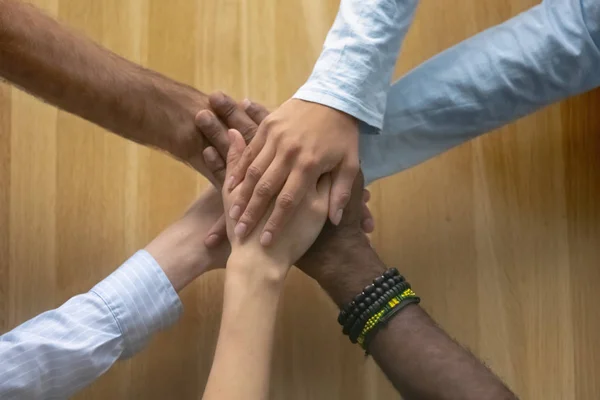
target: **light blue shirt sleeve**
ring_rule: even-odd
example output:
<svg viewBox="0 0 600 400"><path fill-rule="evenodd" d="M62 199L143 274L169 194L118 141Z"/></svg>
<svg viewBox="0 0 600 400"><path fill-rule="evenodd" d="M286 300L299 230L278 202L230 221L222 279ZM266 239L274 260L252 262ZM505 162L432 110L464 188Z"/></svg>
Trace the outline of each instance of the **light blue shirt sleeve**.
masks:
<svg viewBox="0 0 600 400"><path fill-rule="evenodd" d="M65 399L92 382L110 368L115 361L132 356L144 346L154 333L170 326L177 321L182 311L182 306L178 296L165 274L150 254L140 250L112 274L85 294L73 297L60 307L42 314L26 322L0 337L0 398L4 400L11 399Z"/></svg>
<svg viewBox="0 0 600 400"><path fill-rule="evenodd" d="M502 24L487 30L443 52L422 64L395 83L389 92L383 132L379 135L360 134L360 153L363 171L368 182L393 174L429 159L455 146L567 97L590 90L600 85L600 2L596 0L545 0L540 4ZM369 127L363 126L361 133L368 133Z"/></svg>
<svg viewBox="0 0 600 400"><path fill-rule="evenodd" d="M325 105L344 112L373 127L381 129L386 106L386 98L401 44L412 21L418 0L342 0L339 11L332 27L328 34L321 53L308 80L293 97Z"/></svg>

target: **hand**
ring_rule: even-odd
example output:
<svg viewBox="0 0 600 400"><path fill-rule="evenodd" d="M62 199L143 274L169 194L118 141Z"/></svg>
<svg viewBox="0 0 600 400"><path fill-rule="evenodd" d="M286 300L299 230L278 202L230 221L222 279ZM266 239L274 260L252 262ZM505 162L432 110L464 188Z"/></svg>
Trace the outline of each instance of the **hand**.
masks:
<svg viewBox="0 0 600 400"><path fill-rule="evenodd" d="M351 116L323 105L292 99L285 103L262 122L255 137L244 152L236 168L228 175L226 186L231 189L239 187L236 197L226 211L232 219L237 221L236 235L241 238L251 233L264 215L275 195L277 200L268 220L261 229L261 244L268 246L287 224L310 187L314 186L321 175L331 172L332 186L329 204L329 218L336 226L340 221L349 198L352 185L359 167L358 152L358 122Z"/></svg>
<svg viewBox="0 0 600 400"><path fill-rule="evenodd" d="M349 255L351 251L360 253L366 249L371 250L369 241L361 228L361 222L364 204L363 199L365 198L363 189L364 181L362 173L359 173L353 185L351 195L343 217L337 227L327 222L315 242L297 263L298 267L321 284L328 278L336 275L338 269L343 266L342 258Z"/></svg>
<svg viewBox="0 0 600 400"><path fill-rule="evenodd" d="M221 193L210 185L185 213L182 218L171 225L156 237L146 248L165 272L176 290L180 290L201 274L213 269L224 267L230 252L229 242L225 241L213 248L208 248L202 244L210 228L221 218L223 219L223 210Z"/></svg>
<svg viewBox="0 0 600 400"><path fill-rule="evenodd" d="M269 114L268 110L260 104L245 100L239 105L230 97L218 91L209 97L210 105L216 115L206 109L196 115L196 123L201 133L216 147L220 147L220 151L209 150L208 155L211 160L205 160L207 164L212 162L214 167L219 170L214 176L220 183L219 188L224 182L225 162L221 160L217 161L221 154L226 154L229 144L228 140L223 141L222 138L227 137L227 130L225 126L231 129L235 129L242 133L247 143L255 136L259 125ZM363 195L362 217L361 225L364 232L371 233L374 229L374 220L367 204L370 198L370 192L364 188ZM224 222L212 228L209 233L209 239L204 243L209 247L217 245L226 238Z"/></svg>
<svg viewBox="0 0 600 400"><path fill-rule="evenodd" d="M241 261L236 264L244 264L256 269L263 263L283 267L283 277L288 269L308 248L312 244L322 228L327 218L328 199L331 188L331 181L329 175L324 175L318 182L308 187L306 195L299 204L294 214L285 228L280 231L281 236L279 241L265 249L260 244L259 232L257 231L241 239L236 232L237 226L234 220L226 215L227 232L232 248L232 253L230 259ZM229 130L230 146L227 159L226 175L229 175L238 164L246 147L244 139L237 130ZM222 191L224 207L228 208L239 193L240 188L232 189L224 187ZM266 216L257 222L258 227L262 227L266 222ZM206 152L211 152L207 148Z"/></svg>

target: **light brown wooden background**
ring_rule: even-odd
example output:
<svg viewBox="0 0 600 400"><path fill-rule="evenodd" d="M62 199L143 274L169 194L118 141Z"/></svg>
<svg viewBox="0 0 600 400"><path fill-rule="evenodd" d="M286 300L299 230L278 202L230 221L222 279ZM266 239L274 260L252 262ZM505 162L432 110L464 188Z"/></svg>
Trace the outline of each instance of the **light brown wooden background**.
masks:
<svg viewBox="0 0 600 400"><path fill-rule="evenodd" d="M423 298L423 305L450 333L480 356L525 399L596 399L600 394L600 318L598 310L600 275L600 135L600 94L592 93L555 106L373 186L372 208L378 224L372 240L388 264L400 267ZM0 85L0 329L4 331L90 287L177 217L207 183L193 172L162 155L129 143L8 87ZM207 92L222 89L239 98L246 96L273 107L289 97L308 75L337 9L337 0L35 0L42 8L118 53ZM385 399L398 397L374 365L340 335L333 306L314 284L295 272L289 281L281 311L274 365L272 399ZM77 397L83 399L199 399L210 367L219 321L222 279L218 272L200 278L184 292L185 316L179 324L130 361L120 363ZM537 3L533 0L423 0L405 45L398 72L405 71L437 52L493 24L498 23Z"/></svg>

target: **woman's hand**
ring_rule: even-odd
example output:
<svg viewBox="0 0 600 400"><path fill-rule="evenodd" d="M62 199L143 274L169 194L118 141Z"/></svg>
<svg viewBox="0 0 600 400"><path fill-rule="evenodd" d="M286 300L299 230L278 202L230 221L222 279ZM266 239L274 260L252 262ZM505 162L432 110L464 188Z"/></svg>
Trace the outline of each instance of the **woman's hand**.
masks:
<svg viewBox="0 0 600 400"><path fill-rule="evenodd" d="M308 186L306 195L300 203L286 226L282 229L280 240L265 248L260 244L261 229L255 230L248 236L241 238L235 233L236 221L225 213L227 233L232 249L232 253L230 258L254 268L261 268L260 263L274 264L287 270L293 263L299 259L312 244L320 232L327 218L329 194L331 187L331 179L327 173L315 184ZM245 142L241 134L235 130L229 130L230 146L227 159L226 176L230 175L232 170L237 167L246 146ZM226 184L222 191L224 208L228 209L233 203L239 193L240 187L231 190ZM264 216L257 225L260 229L265 225L268 216ZM215 152L208 148L205 152ZM272 202L270 207L274 207Z"/></svg>

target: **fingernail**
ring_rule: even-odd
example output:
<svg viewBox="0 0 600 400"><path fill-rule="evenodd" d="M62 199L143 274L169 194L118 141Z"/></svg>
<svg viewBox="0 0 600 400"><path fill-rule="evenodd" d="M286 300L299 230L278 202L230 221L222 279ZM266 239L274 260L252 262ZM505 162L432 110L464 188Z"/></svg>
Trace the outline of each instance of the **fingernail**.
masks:
<svg viewBox="0 0 600 400"><path fill-rule="evenodd" d="M211 162L215 162L217 160L217 156L216 152L212 151L205 151L205 156L207 161Z"/></svg>
<svg viewBox="0 0 600 400"><path fill-rule="evenodd" d="M367 218L363 223L363 229L368 233L372 232L374 229L374 220L371 218Z"/></svg>
<svg viewBox="0 0 600 400"><path fill-rule="evenodd" d="M240 217L241 213L241 209L240 206L236 205L234 205L230 210L229 214L230 218L236 220Z"/></svg>
<svg viewBox="0 0 600 400"><path fill-rule="evenodd" d="M250 107L251 103L252 102L248 99L246 98L242 101L242 105L245 111L248 107Z"/></svg>
<svg viewBox="0 0 600 400"><path fill-rule="evenodd" d="M228 179L227 185L227 189L230 190L232 190L234 186L235 182L235 180L234 176L230 176Z"/></svg>
<svg viewBox="0 0 600 400"><path fill-rule="evenodd" d="M334 217L334 219L333 224L337 226L341 221L343 214L343 209L339 209L336 213Z"/></svg>
<svg viewBox="0 0 600 400"><path fill-rule="evenodd" d="M234 229L234 231L235 235L239 238L242 238L245 234L247 229L247 225L244 223L238 223Z"/></svg>
<svg viewBox="0 0 600 400"><path fill-rule="evenodd" d="M262 234L260 240L261 245L266 246L268 246L272 241L272 237L273 237L272 233L267 231Z"/></svg>
<svg viewBox="0 0 600 400"><path fill-rule="evenodd" d="M204 243L206 247L210 248L215 247L219 240L219 235L215 234L213 234L206 238Z"/></svg>

